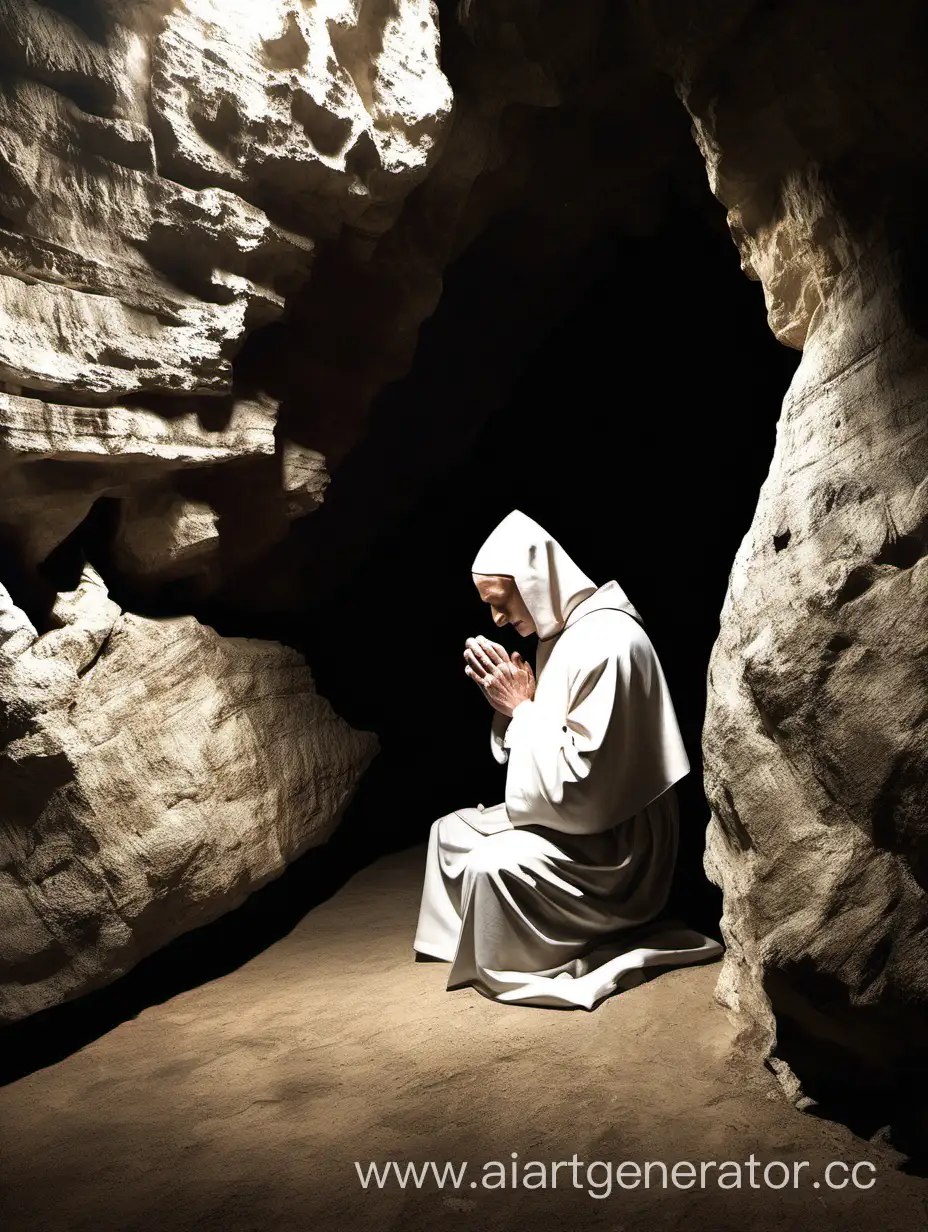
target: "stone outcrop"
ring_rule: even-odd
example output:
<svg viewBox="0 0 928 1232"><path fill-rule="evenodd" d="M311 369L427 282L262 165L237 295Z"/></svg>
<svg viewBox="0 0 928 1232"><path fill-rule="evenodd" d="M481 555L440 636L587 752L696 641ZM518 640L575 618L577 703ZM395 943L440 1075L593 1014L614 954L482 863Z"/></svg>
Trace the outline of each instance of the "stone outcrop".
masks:
<svg viewBox="0 0 928 1232"><path fill-rule="evenodd" d="M190 500L213 509L197 519L197 551L166 551L164 577L205 572L200 591L210 589L222 539L224 570L285 534L290 520L318 507L325 481L322 454L309 440L287 438L276 421L277 403L260 383L245 388L232 371L247 335L277 319L306 282L316 250L350 225L372 239L390 228L406 197L434 160L451 107L450 88L438 65L438 30L427 0L361 7L339 0L311 6L292 0L256 5L244 0L147 0L131 5L89 3L67 12L29 0L0 2L0 386L12 400L4 406L3 468L29 471L12 479L12 500L0 493L0 532L27 577L100 496L129 503L119 519L122 560L151 584L160 577L156 553L137 559L138 535L130 529L159 498L175 509ZM254 491L271 516L253 512L245 534L232 517L212 536L201 529ZM42 534L23 520L18 493L32 489L38 461L46 513ZM218 472L195 482L170 500L181 467ZM264 422L259 433L240 432L256 401ZM55 430L42 454L36 438L53 421ZM88 455L110 454L109 465L88 466ZM162 495L135 494L139 481ZM218 503L194 489L209 487Z"/></svg>
<svg viewBox="0 0 928 1232"><path fill-rule="evenodd" d="M753 522L734 562L711 663L703 743L707 793L713 809L705 867L725 894L723 929L728 948L717 993L797 1103L852 1109L862 1124L890 1125L898 1142L923 1149L928 1140L921 1113L928 1074L928 830L926 826L928 654L928 366L921 215L928 169L923 138L928 102L923 73L928 39L920 5L716 5L696 3L637 6L691 116L714 193L724 202L746 274L763 281L771 328L782 342L804 351L778 425L776 448Z"/></svg>
<svg viewBox="0 0 928 1232"><path fill-rule="evenodd" d="M0 758L0 1021L11 1021L110 981L171 938L236 906L253 890L281 872L288 862L329 837L359 777L378 748L374 735L352 730L314 690L311 672L296 651L248 638L224 638L189 616L154 621L119 610L93 569L87 568L76 591L59 594L53 613L56 627L41 635L0 589L0 710L4 748Z"/></svg>
<svg viewBox="0 0 928 1232"><path fill-rule="evenodd" d="M296 652L271 643L221 637L188 614L153 622L115 605L92 568L68 594L55 554L94 524L93 557L121 593L155 604L169 587L184 587L183 614L323 503L331 469L308 414L295 432L281 425L269 364L239 363L248 340L285 315L308 284L316 258L348 228L371 244L394 224L406 198L434 163L451 111L451 90L439 65L436 15L428 0L376 3L227 0L90 0L76 5L0 0L0 582L4 602L0 719L0 1019L21 1016L109 981L168 939L229 909L303 851L325 840L377 745L372 734L354 732L314 693L311 673Z"/></svg>

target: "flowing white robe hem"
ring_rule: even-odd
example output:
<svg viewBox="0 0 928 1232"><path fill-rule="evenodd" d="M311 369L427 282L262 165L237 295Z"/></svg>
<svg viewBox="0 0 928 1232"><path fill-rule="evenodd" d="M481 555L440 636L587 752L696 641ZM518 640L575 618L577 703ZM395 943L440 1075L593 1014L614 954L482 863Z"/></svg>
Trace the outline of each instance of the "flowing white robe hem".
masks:
<svg viewBox="0 0 928 1232"><path fill-rule="evenodd" d="M673 968L716 959L724 952L720 943L676 921L663 918L677 847L678 808L673 788L613 832L580 837L507 823L504 806L460 810L432 824L414 951L452 964L447 984L449 991L469 986L500 1003L542 1007L593 1009L606 997L642 982L647 968Z"/></svg>

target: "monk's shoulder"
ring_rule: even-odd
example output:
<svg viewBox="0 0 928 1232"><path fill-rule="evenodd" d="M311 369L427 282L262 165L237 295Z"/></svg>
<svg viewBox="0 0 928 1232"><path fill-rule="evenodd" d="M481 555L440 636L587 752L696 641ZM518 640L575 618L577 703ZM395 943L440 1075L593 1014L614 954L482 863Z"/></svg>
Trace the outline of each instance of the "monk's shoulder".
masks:
<svg viewBox="0 0 928 1232"><path fill-rule="evenodd" d="M640 623L625 611L608 608L602 608L584 615L566 630L571 634L570 646L572 658L576 657L582 660L601 660L608 657L628 658L634 651L650 645L650 639Z"/></svg>

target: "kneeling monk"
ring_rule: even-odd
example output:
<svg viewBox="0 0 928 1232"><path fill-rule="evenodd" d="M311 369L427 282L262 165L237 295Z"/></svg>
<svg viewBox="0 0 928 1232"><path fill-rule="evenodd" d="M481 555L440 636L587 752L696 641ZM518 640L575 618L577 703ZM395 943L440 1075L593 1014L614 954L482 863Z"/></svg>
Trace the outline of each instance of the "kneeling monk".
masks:
<svg viewBox="0 0 928 1232"><path fill-rule="evenodd" d="M537 633L536 675L521 655L479 636L466 641L464 669L494 707L490 745L497 762L508 763L504 803L461 809L432 823L414 950L420 955L451 962L447 989L470 985L498 1002L592 1009L604 996L642 981L644 967L681 965L720 956L721 944L674 921L656 922L667 901L678 848L678 807L674 786L690 769L663 671L639 615L615 580L597 587L539 524L515 509L489 536L471 565L475 584L497 627L511 623L522 637Z"/></svg>

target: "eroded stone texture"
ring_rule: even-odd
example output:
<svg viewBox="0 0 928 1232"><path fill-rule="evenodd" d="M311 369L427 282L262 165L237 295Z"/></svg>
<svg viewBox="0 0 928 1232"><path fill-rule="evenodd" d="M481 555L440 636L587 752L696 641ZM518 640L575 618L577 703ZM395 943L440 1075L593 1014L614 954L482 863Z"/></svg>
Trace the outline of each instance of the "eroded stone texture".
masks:
<svg viewBox="0 0 928 1232"><path fill-rule="evenodd" d="M77 590L60 595L53 614L57 627L39 637L24 613L0 589L0 709L4 746L0 759L3 824L0 834L0 1021L14 1020L112 980L171 938L232 908L302 852L325 841L377 747L375 735L351 729L314 690L311 672L297 653L274 643L222 637L190 616L154 621L120 611L93 570L87 567Z"/></svg>
<svg viewBox="0 0 928 1232"><path fill-rule="evenodd" d="M214 425L198 406L178 399L175 415L168 417L137 404L105 407L85 407L48 403L37 398L0 393L0 532L9 548L15 545L30 561L42 561L81 523L101 495L132 502L155 481L171 492L170 479L182 471L196 471L198 482L212 481L225 464L247 465L252 472L263 464L273 471L279 446L275 434L276 403L266 398L233 398L221 407L217 402Z"/></svg>
<svg viewBox="0 0 928 1232"><path fill-rule="evenodd" d="M451 91L438 63L438 29L430 0L354 4L340 0L146 0L68 4L0 0L0 591L4 598L0 720L0 1018L16 1018L106 982L176 934L226 911L306 848L326 839L377 741L349 728L314 694L309 670L293 652L272 644L221 638L188 615L157 623L118 609L92 574L72 597L54 602L49 630L44 616L55 597L53 554L94 526L94 556L123 593L156 602L168 587L186 585L184 611L274 544L323 501L330 470L310 421L296 435L281 428L266 366L235 367L247 338L281 317L308 281L316 255L350 226L372 242L392 225L406 197L433 164L451 108Z"/></svg>
<svg viewBox="0 0 928 1232"><path fill-rule="evenodd" d="M369 236L383 233L398 213L405 193L424 173L451 104L450 88L438 67L438 33L430 0L406 0L401 4L284 0L258 5L249 0L188 0L170 13L152 51L151 102L161 158L186 183L221 186L284 208L316 237L336 235L344 223L362 227Z"/></svg>
<svg viewBox="0 0 928 1232"><path fill-rule="evenodd" d="M852 272L836 279L785 402L775 454L752 527L735 560L711 663L705 735L706 790L713 809L706 868L726 894L723 924L728 946L719 997L758 1031L794 1095L835 1095L845 1082L901 1094L927 1061L923 1030L928 1010L925 790L925 728L928 721L926 533L928 522L928 447L921 421L928 406L928 347L911 329L900 312L895 272L888 260L861 255Z"/></svg>
<svg viewBox="0 0 928 1232"><path fill-rule="evenodd" d="M434 161L451 107L451 90L438 64L438 29L429 0L404 0L399 5L235 0L149 0L126 6L93 1L71 9L22 0L0 2L0 387L14 398L42 399L34 410L18 406L19 419L45 415L42 402L57 408L55 440L45 457L55 461L60 512L51 482L44 485L44 533L36 534L23 522L17 497L30 480L13 480L12 502L0 492L0 518L6 542L28 577L103 493L118 500L110 480L83 480L94 421L83 406L107 407L101 450L108 451L113 424L142 415L149 425L145 435L172 437L175 417L198 417L220 460L259 458L256 466L238 466L202 483L228 505L259 488L251 520L222 519L211 550L187 555L202 594L221 576L285 534L289 521L317 508L325 485L323 456L308 428L295 440L273 425L277 465L261 465L267 442L257 450L233 426L238 401L259 402L273 422L277 406L260 371L242 388L232 364L248 334L278 319L308 278L315 251L350 225L372 239L391 227L406 197ZM15 433L0 438L4 467L14 469L19 460ZM164 581L176 577L181 556L165 552ZM162 489L173 487L175 466L164 465L157 476ZM149 552L144 576L152 586L159 580L156 558ZM149 485L157 467L119 477ZM214 460L202 452L183 464L208 469ZM119 524L139 516L132 504ZM180 491L179 502L201 496Z"/></svg>
<svg viewBox="0 0 928 1232"><path fill-rule="evenodd" d="M794 1099L850 1107L923 1149L928 1137L921 1113L928 1074L928 757L928 571L928 341L921 217L928 169L923 137L928 111L924 72L928 34L920 5L715 5L639 5L691 115L713 189L725 204L746 271L764 283L771 327L781 340L804 351L778 426L775 452L750 530L734 562L711 663L703 744L711 819L705 868L725 893L723 928L728 949L718 991Z"/></svg>

